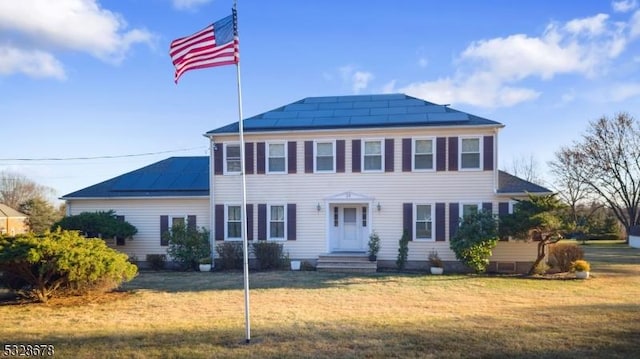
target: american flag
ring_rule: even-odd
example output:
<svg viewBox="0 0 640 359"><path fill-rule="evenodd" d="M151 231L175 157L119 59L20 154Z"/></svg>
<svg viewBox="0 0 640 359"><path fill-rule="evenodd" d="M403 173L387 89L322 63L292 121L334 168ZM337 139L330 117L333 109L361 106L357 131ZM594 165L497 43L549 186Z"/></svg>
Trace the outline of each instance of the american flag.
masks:
<svg viewBox="0 0 640 359"><path fill-rule="evenodd" d="M232 15L226 17L216 22L195 34L172 41L170 47L170 55L175 68L174 80L176 84L181 76L187 71L197 69L234 64L239 63L239 42L237 32L237 22L236 11L234 8Z"/></svg>

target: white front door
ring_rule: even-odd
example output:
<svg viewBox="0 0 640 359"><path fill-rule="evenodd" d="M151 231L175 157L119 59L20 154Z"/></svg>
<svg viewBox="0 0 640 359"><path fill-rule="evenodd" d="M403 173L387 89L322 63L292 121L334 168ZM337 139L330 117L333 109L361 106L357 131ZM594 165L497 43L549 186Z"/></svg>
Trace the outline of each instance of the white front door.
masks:
<svg viewBox="0 0 640 359"><path fill-rule="evenodd" d="M336 250L341 251L360 251L364 250L362 239L363 224L362 219L362 211L361 207L353 206L341 206L337 208L338 214L338 224L336 233L337 237L337 246Z"/></svg>

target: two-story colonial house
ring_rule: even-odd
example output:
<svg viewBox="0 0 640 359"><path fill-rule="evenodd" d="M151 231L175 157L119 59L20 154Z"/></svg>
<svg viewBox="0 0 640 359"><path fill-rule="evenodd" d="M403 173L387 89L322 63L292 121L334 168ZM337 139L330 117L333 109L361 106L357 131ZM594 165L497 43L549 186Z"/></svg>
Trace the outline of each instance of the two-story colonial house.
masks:
<svg viewBox="0 0 640 359"><path fill-rule="evenodd" d="M409 267L426 267L428 252L436 250L450 268L457 264L448 242L458 227L460 218L470 212L488 208L496 214L510 212L513 198L522 197L529 193L548 194L552 191L497 170L498 136L503 124L402 94L383 95L310 97L243 120L244 139L248 241L280 241L291 258L317 263L319 256L346 253L365 254L370 233L376 232L381 239L378 266L393 267L398 253L398 242L405 230L410 236ZM201 161L192 169L204 170L201 160L172 158L65 196L71 215L82 211L113 209L135 225L136 208L143 208L141 200L152 199L164 206L163 213L153 210L155 219L146 219L136 238L118 248L128 252L162 253L164 249L159 234L176 220L192 220L211 229L214 243L242 240L242 166L239 136L239 123L235 122L205 133L211 143L206 185L201 172L186 169L183 162ZM492 259L495 269L524 271L535 257L535 244L502 240L495 249ZM170 200L181 203L185 200L195 201L193 209L182 207L180 211L166 207ZM122 197L123 194L136 192L136 196Z"/></svg>

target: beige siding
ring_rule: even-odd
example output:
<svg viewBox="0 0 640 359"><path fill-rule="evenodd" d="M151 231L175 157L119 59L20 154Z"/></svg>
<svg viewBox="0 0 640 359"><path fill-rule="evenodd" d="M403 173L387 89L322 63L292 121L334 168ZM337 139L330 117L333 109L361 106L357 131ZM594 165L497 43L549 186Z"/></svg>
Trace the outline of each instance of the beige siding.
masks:
<svg viewBox="0 0 640 359"><path fill-rule="evenodd" d="M328 250L327 222L332 218L326 198L349 192L370 198L371 229L377 232L381 239L380 260L394 260L397 255L398 242L403 232L403 203L447 203L444 222L449 223L449 202L492 202L494 213L499 209L494 191L496 171L402 172L402 139L422 136L445 137L471 135L496 135L496 128L464 129L440 128L422 129L383 129L357 132L324 131L265 134L258 135L245 134L245 142L266 142L270 140L297 141L297 174L277 174L247 175L247 202L255 205L259 203L295 203L297 207L297 241L285 241L285 247L291 257L296 259L315 258ZM351 140L356 139L385 139L394 138L394 172L374 173L352 173L352 157ZM304 174L304 142L321 139L345 140L345 173ZM216 204L239 204L241 200L241 181L239 175L217 175L213 179ZM409 260L426 260L429 251L435 249L444 260L456 260L449 247L449 242L426 242L412 241L409 245ZM237 141L237 136L222 136L214 138L215 142ZM257 238L257 211L254 206L254 238ZM494 167L498 161L494 150ZM448 224L444 234L449 237ZM316 209L319 203L321 211ZM376 208L379 202L381 209Z"/></svg>
<svg viewBox="0 0 640 359"><path fill-rule="evenodd" d="M110 246L131 256L137 256L139 260L145 260L147 254L166 254L166 247L160 245L160 215L167 215L177 217L191 215L195 215L197 226L209 228L209 198L187 199L160 199L146 198L144 199L113 199L91 200L71 200L67 202L68 214L75 215L86 212L114 210L116 214L125 216L125 220L135 226L139 232L131 239L127 239L125 246L117 246L109 241Z"/></svg>
<svg viewBox="0 0 640 359"><path fill-rule="evenodd" d="M506 242L501 240L493 251L493 254L490 260L498 262L534 262L537 256L537 242L514 241L513 240Z"/></svg>

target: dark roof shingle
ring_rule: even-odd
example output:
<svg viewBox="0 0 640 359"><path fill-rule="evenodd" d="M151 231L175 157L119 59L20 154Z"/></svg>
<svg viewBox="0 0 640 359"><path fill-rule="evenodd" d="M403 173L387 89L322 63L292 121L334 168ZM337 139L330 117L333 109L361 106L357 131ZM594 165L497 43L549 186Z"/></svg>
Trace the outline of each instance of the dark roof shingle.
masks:
<svg viewBox="0 0 640 359"><path fill-rule="evenodd" d="M538 194L550 194L554 192L539 185L533 183L512 175L506 172L500 170L498 180L499 184L497 192L499 194L523 194L527 193Z"/></svg>
<svg viewBox="0 0 640 359"><path fill-rule="evenodd" d="M355 128L424 126L503 126L499 122L493 121L453 109L445 105L439 105L403 94L385 94L375 95L309 97L258 115L243 120L244 131L250 132ZM238 121L208 132L207 135L239 132Z"/></svg>
<svg viewBox="0 0 640 359"><path fill-rule="evenodd" d="M62 199L90 198L139 197L178 197L209 196L209 156L195 156L193 157L172 157L97 184L63 196Z"/></svg>

